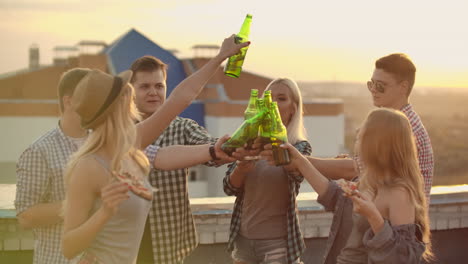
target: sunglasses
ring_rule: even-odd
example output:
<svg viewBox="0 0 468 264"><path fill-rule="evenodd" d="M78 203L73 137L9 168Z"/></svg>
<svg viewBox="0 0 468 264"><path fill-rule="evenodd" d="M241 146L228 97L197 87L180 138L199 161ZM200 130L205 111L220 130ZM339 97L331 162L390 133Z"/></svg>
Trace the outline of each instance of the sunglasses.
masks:
<svg viewBox="0 0 468 264"><path fill-rule="evenodd" d="M368 81L367 84L367 88L368 86L369 91L373 91L371 90L374 89L378 92L380 93L384 93L385 91L385 85L379 82Z"/></svg>

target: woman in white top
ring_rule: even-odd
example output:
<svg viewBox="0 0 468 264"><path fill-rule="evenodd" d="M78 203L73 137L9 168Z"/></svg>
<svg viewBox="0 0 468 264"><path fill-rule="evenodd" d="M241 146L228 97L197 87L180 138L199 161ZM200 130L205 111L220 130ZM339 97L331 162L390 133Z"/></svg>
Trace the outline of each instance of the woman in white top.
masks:
<svg viewBox="0 0 468 264"><path fill-rule="evenodd" d="M187 146L172 146L160 150L154 158L156 151L149 148L153 158L149 161L142 151L157 138L176 116L185 109L198 94L223 61L251 43L236 44L233 35L224 40L220 52L199 70L180 83L173 91L164 105L150 117L135 125L140 116L133 102L134 92L129 82L132 72L126 71L116 77L97 70L91 71L78 85L72 99L72 105L81 118L82 127L92 130L83 146L70 160L66 175L67 198L64 207L64 232L62 244L63 255L71 260L76 257L77 263L120 263L127 264L135 262L152 195L152 190L146 179L150 165L163 169L171 169L187 167L206 162L217 156L229 160L228 156L221 151L220 145L225 141L227 137L220 138L214 148L209 145Z"/></svg>

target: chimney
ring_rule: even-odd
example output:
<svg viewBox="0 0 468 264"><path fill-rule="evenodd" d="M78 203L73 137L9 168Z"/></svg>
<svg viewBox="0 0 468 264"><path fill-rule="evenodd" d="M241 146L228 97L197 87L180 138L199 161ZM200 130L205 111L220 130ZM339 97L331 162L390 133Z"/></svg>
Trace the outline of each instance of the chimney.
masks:
<svg viewBox="0 0 468 264"><path fill-rule="evenodd" d="M40 64L39 63L40 56L39 55L39 49L38 45L34 43L34 44L31 45L29 49L29 68L32 69L38 69Z"/></svg>
<svg viewBox="0 0 468 264"><path fill-rule="evenodd" d="M200 44L192 46L192 50L194 51L194 58L212 58L216 55L220 48L220 46L216 45L203 44Z"/></svg>

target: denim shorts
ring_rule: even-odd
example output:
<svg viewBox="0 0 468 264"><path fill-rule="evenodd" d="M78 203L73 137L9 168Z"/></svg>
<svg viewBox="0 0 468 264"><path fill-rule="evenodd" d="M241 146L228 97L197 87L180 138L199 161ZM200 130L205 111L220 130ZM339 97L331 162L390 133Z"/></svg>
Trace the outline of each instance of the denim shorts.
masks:
<svg viewBox="0 0 468 264"><path fill-rule="evenodd" d="M238 234L234 242L234 248L232 253L232 257L235 261L239 262L243 262L247 264L288 264L287 257L287 240L285 239L260 240L250 239L244 237ZM293 263L298 264L303 263L298 259Z"/></svg>

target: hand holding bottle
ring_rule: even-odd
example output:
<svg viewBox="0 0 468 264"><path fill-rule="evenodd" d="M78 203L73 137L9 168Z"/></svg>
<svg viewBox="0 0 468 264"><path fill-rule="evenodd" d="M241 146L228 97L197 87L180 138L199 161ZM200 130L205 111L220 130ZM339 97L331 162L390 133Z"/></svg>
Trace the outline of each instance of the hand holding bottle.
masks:
<svg viewBox="0 0 468 264"><path fill-rule="evenodd" d="M224 136L218 139L215 144L214 147L216 157L219 159L219 164L223 164L236 161L237 160L233 157L231 157L222 150L221 146L230 138L229 135L224 135Z"/></svg>
<svg viewBox="0 0 468 264"><path fill-rule="evenodd" d="M250 45L250 41L248 42L240 43L236 43L235 38L236 34L234 34L229 37L225 38L219 51L218 56L223 60L234 55L239 53L241 49Z"/></svg>
<svg viewBox="0 0 468 264"><path fill-rule="evenodd" d="M280 148L288 152L290 161L288 164L284 164L288 169L289 170L293 170L298 167L301 162L308 162L308 160L293 146L289 143L283 143L277 148ZM274 152L272 144L267 144L263 146L264 150L259 155L271 165L275 166L277 164L275 160Z"/></svg>
<svg viewBox="0 0 468 264"><path fill-rule="evenodd" d="M239 77L242 70L243 63L248 49L247 47L241 49L240 52L230 57L227 63L226 62L224 73L228 76L232 77L237 78ZM250 27L252 19L252 14L247 14L239 32L235 37L236 43L241 43L248 42L250 33Z"/></svg>

